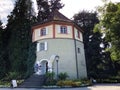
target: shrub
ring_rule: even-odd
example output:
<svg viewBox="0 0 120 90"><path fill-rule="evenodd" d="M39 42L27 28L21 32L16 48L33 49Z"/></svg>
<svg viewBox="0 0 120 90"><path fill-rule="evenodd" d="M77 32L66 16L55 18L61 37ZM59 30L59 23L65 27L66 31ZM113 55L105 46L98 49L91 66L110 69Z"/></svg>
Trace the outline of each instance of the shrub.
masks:
<svg viewBox="0 0 120 90"><path fill-rule="evenodd" d="M79 82L74 82L72 83L72 87L78 87L82 84L79 80Z"/></svg>
<svg viewBox="0 0 120 90"><path fill-rule="evenodd" d="M66 72L64 73L60 73L58 76L59 79L62 80L66 80L67 77L69 77L67 73Z"/></svg>
<svg viewBox="0 0 120 90"><path fill-rule="evenodd" d="M67 86L72 86L73 82L74 81L68 80L63 81L64 85Z"/></svg>
<svg viewBox="0 0 120 90"><path fill-rule="evenodd" d="M56 85L59 86L63 87L64 86L68 86L77 87L81 85L81 82L80 81L78 82L79 81L75 82L71 80L64 80L66 81L61 80L59 81L58 81Z"/></svg>
<svg viewBox="0 0 120 90"><path fill-rule="evenodd" d="M45 85L55 85L56 84L56 80L54 79L55 73L53 72L50 72L46 73L45 77L46 75Z"/></svg>
<svg viewBox="0 0 120 90"><path fill-rule="evenodd" d="M6 87L10 87L11 83L8 81L0 81L0 87L3 87L1 86Z"/></svg>
<svg viewBox="0 0 120 90"><path fill-rule="evenodd" d="M73 81L69 80L64 80L66 81L61 80L59 81L58 81L56 85L59 86L72 86Z"/></svg>
<svg viewBox="0 0 120 90"><path fill-rule="evenodd" d="M59 81L55 84L58 86L64 86L64 82L62 80L60 81Z"/></svg>
<svg viewBox="0 0 120 90"><path fill-rule="evenodd" d="M9 72L6 76L6 77L1 80L5 81L9 81L13 79L21 79L23 75L18 73L19 72Z"/></svg>
<svg viewBox="0 0 120 90"><path fill-rule="evenodd" d="M55 74L54 72L47 72L45 76L46 78L52 80L54 78Z"/></svg>
<svg viewBox="0 0 120 90"><path fill-rule="evenodd" d="M59 81L58 81L56 85L59 86L64 87L62 86L66 86L79 87L81 84L80 80L79 82L75 82L71 80L64 80L66 81L61 80Z"/></svg>

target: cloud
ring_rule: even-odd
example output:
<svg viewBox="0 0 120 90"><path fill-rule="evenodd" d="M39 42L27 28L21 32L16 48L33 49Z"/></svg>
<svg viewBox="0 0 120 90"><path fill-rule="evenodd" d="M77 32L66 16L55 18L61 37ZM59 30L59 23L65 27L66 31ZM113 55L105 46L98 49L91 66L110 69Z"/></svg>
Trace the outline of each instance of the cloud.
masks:
<svg viewBox="0 0 120 90"><path fill-rule="evenodd" d="M10 15L10 11L11 13L14 7L15 1L17 0L0 0L0 20L2 20L2 22L6 24L7 22L7 16ZM34 7L35 7L36 3L35 0L33 0L31 1L35 3L33 3ZM37 8L35 8L35 12L36 10L37 12Z"/></svg>
<svg viewBox="0 0 120 90"><path fill-rule="evenodd" d="M14 4L13 0L0 0L0 19L1 19L3 23L7 23L7 17L9 13L10 15L10 13L13 9L14 8Z"/></svg>

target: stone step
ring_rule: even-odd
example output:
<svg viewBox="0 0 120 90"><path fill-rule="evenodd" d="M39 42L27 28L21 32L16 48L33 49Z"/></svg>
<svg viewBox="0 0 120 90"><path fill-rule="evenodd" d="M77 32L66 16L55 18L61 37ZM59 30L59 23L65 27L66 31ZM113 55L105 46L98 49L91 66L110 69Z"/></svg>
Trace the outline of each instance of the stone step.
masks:
<svg viewBox="0 0 120 90"><path fill-rule="evenodd" d="M45 76L44 75L40 75L32 74L34 75L30 76L31 77L27 79L20 85L19 86L19 87L26 88L33 88L31 87L35 88L39 88L43 85L45 78Z"/></svg>

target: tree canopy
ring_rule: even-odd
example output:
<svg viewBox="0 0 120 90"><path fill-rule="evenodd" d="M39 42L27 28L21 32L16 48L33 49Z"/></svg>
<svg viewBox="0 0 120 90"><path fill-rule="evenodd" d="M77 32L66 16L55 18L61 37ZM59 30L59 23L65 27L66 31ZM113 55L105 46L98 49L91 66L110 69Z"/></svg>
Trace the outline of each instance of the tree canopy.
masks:
<svg viewBox="0 0 120 90"><path fill-rule="evenodd" d="M27 63L28 59L30 46L32 42L32 34L31 27L34 21L34 19L32 18L34 18L33 14L31 10L32 10L32 4L30 0L18 0L16 3L14 8L12 12L11 11L11 15L8 16L8 22L7 26L6 31L5 30L7 36L6 36L8 40L7 40L8 45L7 46L8 50L7 54L8 52L8 60L11 62L9 63L11 67L10 68L10 72L14 72L19 73L19 77L20 75L24 75L27 71L28 68L27 65L28 64L30 63ZM35 61L35 58L34 59Z"/></svg>
<svg viewBox="0 0 120 90"><path fill-rule="evenodd" d="M37 1L38 9L38 14L37 18L38 22L43 22L47 20L51 12L55 10L55 9L59 10L60 9L64 6L61 2L61 0L48 0L50 1L46 0L35 0Z"/></svg>
<svg viewBox="0 0 120 90"><path fill-rule="evenodd" d="M115 64L114 64L116 68L116 70L118 70L119 72L120 68L117 66L120 65L120 29L119 31L120 25L120 3L116 3L108 2L110 3L106 3L103 7L105 8L102 8L102 7L98 9L99 11L100 14L101 12L101 22L99 23L99 27L98 27L101 32L104 33L105 37L105 42L108 42L108 44L105 50L105 51L110 52L111 59L112 59Z"/></svg>
<svg viewBox="0 0 120 90"><path fill-rule="evenodd" d="M102 68L101 67L102 63L101 56L102 58L101 52L102 50L100 46L101 42L101 33L99 32L95 32L93 31L94 27L98 22L99 24L99 21L97 17L97 13L95 12L84 11L80 12L78 14L74 15L74 20L84 31L83 36L83 40L84 44L85 54L87 65L88 76L91 77L93 77L93 73L95 78L95 75L99 73Z"/></svg>

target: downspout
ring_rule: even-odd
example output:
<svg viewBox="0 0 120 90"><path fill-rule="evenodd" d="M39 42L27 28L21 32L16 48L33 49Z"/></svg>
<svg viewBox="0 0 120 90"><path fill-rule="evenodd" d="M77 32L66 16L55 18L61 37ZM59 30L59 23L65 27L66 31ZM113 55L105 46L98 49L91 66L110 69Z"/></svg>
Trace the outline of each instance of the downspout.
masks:
<svg viewBox="0 0 120 90"><path fill-rule="evenodd" d="M77 51L76 42L75 35L74 24L72 27L73 34L73 38L75 47L75 54L76 66L77 78L78 79L79 78L78 67L78 62L77 55Z"/></svg>
<svg viewBox="0 0 120 90"><path fill-rule="evenodd" d="M78 67L78 63L77 50L76 43L76 39L74 39L75 49L75 53L76 65L76 69L77 75L77 79L79 79Z"/></svg>

